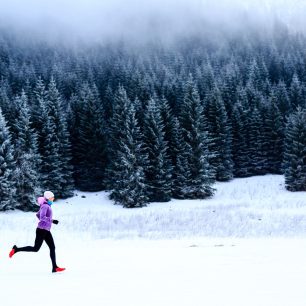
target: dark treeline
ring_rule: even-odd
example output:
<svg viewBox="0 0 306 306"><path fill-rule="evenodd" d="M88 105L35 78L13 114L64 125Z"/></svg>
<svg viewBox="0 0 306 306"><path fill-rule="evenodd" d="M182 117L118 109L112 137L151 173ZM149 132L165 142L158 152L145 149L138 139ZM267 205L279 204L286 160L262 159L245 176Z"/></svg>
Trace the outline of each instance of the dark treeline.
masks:
<svg viewBox="0 0 306 306"><path fill-rule="evenodd" d="M72 196L74 188L85 191L109 190L111 199L128 207L139 207L153 201L168 201L172 198L187 199L203 199L214 195L213 185L215 181L228 181L235 177L244 177L270 173L285 174L287 188L293 191L306 190L306 38L300 34L290 34L285 26L279 25L273 34L261 35L250 33L218 39L198 36L185 38L167 46L155 44L130 48L126 43L84 46L80 48L41 42L30 42L1 31L0 39L0 210L14 209L33 210L35 203L35 198L42 189L51 189L59 199Z"/></svg>

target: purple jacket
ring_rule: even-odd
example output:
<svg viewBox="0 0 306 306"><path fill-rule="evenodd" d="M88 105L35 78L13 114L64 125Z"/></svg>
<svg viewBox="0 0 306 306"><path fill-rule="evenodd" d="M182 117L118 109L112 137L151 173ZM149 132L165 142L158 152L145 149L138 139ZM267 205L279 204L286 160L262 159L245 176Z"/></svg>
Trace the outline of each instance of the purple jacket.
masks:
<svg viewBox="0 0 306 306"><path fill-rule="evenodd" d="M47 202L47 201L44 197L40 197L37 199L39 206L40 204L40 208L36 215L39 220L38 227L38 228L50 231L52 223L52 211L51 207Z"/></svg>

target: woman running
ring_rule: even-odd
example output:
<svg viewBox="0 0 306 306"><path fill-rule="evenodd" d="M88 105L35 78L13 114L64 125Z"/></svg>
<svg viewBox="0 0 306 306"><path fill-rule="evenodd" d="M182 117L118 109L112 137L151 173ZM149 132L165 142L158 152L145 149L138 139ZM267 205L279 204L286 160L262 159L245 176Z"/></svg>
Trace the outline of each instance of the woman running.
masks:
<svg viewBox="0 0 306 306"><path fill-rule="evenodd" d="M45 191L43 197L38 197L38 204L40 205L40 209L36 215L39 221L36 231L36 237L34 246L18 247L15 244L9 254L10 259L13 255L18 252L38 252L42 245L44 240L48 246L50 250L50 255L52 263L52 271L53 273L57 272L61 272L65 270L65 268L61 268L57 266L56 262L55 247L54 241L52 235L50 231L52 223L55 224L59 224L58 220L52 220L52 209L51 207L54 201L54 194L50 191Z"/></svg>

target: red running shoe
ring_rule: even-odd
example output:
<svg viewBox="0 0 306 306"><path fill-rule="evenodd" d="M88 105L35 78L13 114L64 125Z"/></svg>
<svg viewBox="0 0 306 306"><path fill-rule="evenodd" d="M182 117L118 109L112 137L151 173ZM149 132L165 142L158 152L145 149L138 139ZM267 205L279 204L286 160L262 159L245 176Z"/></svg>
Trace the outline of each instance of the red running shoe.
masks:
<svg viewBox="0 0 306 306"><path fill-rule="evenodd" d="M9 254L9 256L11 259L16 252L16 250L17 248L15 244Z"/></svg>
<svg viewBox="0 0 306 306"><path fill-rule="evenodd" d="M57 267L56 269L52 271L53 273L58 272L62 272L67 269L63 268Z"/></svg>

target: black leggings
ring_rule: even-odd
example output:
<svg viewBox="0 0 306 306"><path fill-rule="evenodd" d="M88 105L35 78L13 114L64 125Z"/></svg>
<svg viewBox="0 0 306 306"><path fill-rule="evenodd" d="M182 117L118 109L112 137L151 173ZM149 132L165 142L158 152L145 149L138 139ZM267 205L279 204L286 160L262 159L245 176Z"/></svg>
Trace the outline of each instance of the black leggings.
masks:
<svg viewBox="0 0 306 306"><path fill-rule="evenodd" d="M35 243L34 247L30 246L23 247L19 248L16 249L16 252L38 252L41 247L43 243L44 240L48 246L50 250L50 255L52 263L52 267L53 271L57 268L56 262L55 247L54 241L52 235L50 231L38 228L36 230L36 234Z"/></svg>

